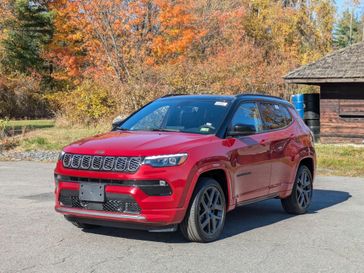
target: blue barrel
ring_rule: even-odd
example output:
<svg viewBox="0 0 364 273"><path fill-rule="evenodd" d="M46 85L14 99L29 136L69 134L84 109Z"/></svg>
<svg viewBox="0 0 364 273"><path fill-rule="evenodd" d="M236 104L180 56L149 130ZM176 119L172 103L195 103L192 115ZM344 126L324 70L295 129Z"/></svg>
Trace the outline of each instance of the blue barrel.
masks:
<svg viewBox="0 0 364 273"><path fill-rule="evenodd" d="M304 95L302 94L294 94L296 95L292 95L291 99L292 103L296 109L298 113L303 120L304 116Z"/></svg>

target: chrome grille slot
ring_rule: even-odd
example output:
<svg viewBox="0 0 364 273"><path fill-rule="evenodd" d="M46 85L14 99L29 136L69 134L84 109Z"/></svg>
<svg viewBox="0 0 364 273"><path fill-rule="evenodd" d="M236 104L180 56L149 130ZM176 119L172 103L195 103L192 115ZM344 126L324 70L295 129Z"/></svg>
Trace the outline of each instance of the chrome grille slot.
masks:
<svg viewBox="0 0 364 273"><path fill-rule="evenodd" d="M131 157L129 161L128 167L128 171L133 172L135 172L139 167L141 163L141 158L139 157Z"/></svg>
<svg viewBox="0 0 364 273"><path fill-rule="evenodd" d="M91 169L96 170L100 170L102 166L103 157L101 156L94 156L92 160L92 162Z"/></svg>
<svg viewBox="0 0 364 273"><path fill-rule="evenodd" d="M71 162L72 156L73 155L69 154L66 153L63 157L63 166L67 168L68 167L69 167Z"/></svg>
<svg viewBox="0 0 364 273"><path fill-rule="evenodd" d="M79 168L81 161L82 156L80 155L73 155L72 158L71 163L71 167L76 169Z"/></svg>
<svg viewBox="0 0 364 273"><path fill-rule="evenodd" d="M91 163L92 157L88 155L84 155L82 158L81 165L81 169L89 169L91 165Z"/></svg>
<svg viewBox="0 0 364 273"><path fill-rule="evenodd" d="M126 169L127 163L128 161L127 157L119 157L116 159L115 170L118 171L125 171Z"/></svg>
<svg viewBox="0 0 364 273"><path fill-rule="evenodd" d="M103 170L108 170L106 171L112 170L114 166L115 158L113 157L105 157L103 165Z"/></svg>

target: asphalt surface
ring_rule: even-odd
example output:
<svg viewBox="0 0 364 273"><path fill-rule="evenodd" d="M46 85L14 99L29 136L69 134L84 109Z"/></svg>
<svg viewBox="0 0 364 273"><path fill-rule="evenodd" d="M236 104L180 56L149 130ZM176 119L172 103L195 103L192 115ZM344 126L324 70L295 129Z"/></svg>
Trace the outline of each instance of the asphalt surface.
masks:
<svg viewBox="0 0 364 273"><path fill-rule="evenodd" d="M279 200L271 200L239 208L228 214L227 221L222 238L218 241L208 244L189 243L185 241L180 233L150 233L143 231L125 230L109 228L98 228L87 232L76 228L53 210L53 164L28 162L0 162L0 272L183 272L339 272L364 272L364 178L326 177L318 177L315 182L314 200L309 213L302 216L291 216L284 213L280 206Z"/></svg>

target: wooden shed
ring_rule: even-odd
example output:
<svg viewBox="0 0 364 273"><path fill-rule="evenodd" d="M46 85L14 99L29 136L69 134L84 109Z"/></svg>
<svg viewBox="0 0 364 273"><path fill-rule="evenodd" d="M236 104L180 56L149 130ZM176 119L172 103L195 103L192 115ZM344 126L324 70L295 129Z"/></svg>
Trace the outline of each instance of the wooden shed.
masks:
<svg viewBox="0 0 364 273"><path fill-rule="evenodd" d="M320 121L321 127L320 138L322 143L355 143L360 144L364 143L364 43L359 43L334 52L313 63L301 67L287 74L284 78L287 83L313 85L320 86Z"/></svg>

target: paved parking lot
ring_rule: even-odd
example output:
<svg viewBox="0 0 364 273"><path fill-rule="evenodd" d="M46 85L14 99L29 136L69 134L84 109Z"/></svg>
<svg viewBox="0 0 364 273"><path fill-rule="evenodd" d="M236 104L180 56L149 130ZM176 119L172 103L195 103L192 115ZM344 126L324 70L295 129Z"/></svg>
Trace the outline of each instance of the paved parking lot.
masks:
<svg viewBox="0 0 364 273"><path fill-rule="evenodd" d="M180 233L151 233L140 231L100 228L85 232L74 227L53 211L53 164L26 162L0 162L0 272L174 272L356 272L364 272L364 178L320 177L316 178L313 204L308 214L301 216L289 216L282 211L279 200L272 200L239 208L228 214L227 221L223 235L219 241L208 244L187 243Z"/></svg>

